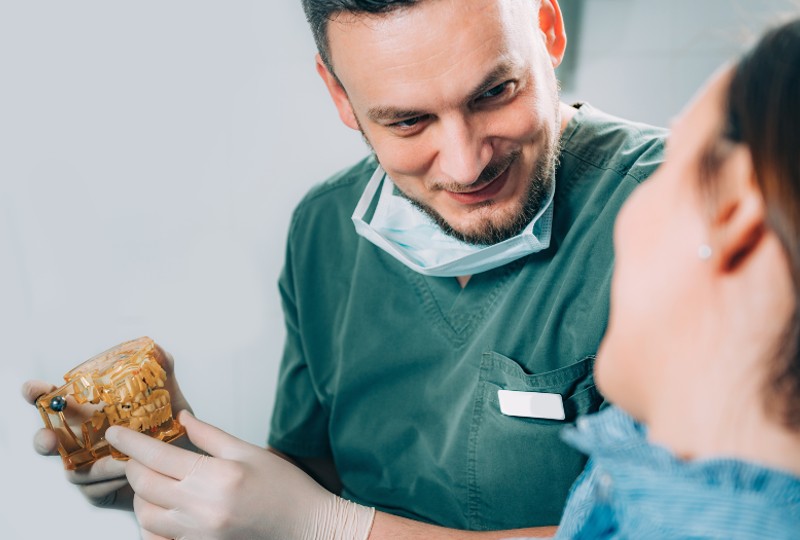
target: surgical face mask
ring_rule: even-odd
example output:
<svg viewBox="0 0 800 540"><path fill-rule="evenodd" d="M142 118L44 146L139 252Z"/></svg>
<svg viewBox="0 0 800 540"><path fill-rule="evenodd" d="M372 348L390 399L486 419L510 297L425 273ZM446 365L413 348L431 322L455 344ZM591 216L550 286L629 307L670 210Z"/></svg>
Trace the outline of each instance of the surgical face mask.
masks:
<svg viewBox="0 0 800 540"><path fill-rule="evenodd" d="M443 277L469 276L502 266L527 255L546 249L550 244L553 210L554 182L548 198L529 224L517 235L495 244L483 246L465 243L447 234L427 215L406 198L395 193L395 185L379 166L368 183L357 205L352 217L356 232L414 271L424 275ZM372 218L368 223L365 219L369 209L375 207Z"/></svg>

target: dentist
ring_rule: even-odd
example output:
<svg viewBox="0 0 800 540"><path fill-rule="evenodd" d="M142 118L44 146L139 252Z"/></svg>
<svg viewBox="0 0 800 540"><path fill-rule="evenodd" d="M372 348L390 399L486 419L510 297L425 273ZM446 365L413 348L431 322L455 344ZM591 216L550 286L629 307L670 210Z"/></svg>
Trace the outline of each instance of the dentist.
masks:
<svg viewBox="0 0 800 540"><path fill-rule="evenodd" d="M134 493L133 505L146 538L496 538L553 534L571 484L582 470L586 459L559 439L561 428L602 405L592 374L595 353L606 326L612 263L612 225L623 200L661 163L664 131L610 117L587 104L560 103L554 70L564 55L566 36L557 0L302 0L319 52L315 65L344 124L360 132L373 150L370 156L313 188L293 213L280 283L287 333L267 450L244 443L184 413L179 417L199 453L159 443L130 431L109 429L109 441L133 458L123 467ZM123 466L113 463L91 472L96 497L108 495L101 486L118 489Z"/></svg>

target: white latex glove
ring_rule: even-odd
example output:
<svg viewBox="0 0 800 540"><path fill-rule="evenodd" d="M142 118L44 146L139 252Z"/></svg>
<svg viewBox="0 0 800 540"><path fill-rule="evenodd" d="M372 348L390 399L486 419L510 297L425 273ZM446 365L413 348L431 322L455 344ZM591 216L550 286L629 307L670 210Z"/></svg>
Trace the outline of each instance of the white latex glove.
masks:
<svg viewBox="0 0 800 540"><path fill-rule="evenodd" d="M238 539L265 538L279 540L364 540L368 537L374 516L374 510L345 500L327 491L299 468L263 448L247 443L195 418L185 411L178 415L192 443L211 456L202 455L167 444L125 428L113 427L106 432L107 441L132 458L126 463L126 475L134 491L134 509L145 538Z"/></svg>

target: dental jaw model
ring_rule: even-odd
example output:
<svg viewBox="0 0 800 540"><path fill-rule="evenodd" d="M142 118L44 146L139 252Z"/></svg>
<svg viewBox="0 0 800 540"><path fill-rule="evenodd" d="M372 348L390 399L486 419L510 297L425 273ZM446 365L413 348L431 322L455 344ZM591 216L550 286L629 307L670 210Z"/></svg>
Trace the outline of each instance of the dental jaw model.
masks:
<svg viewBox="0 0 800 540"><path fill-rule="evenodd" d="M113 448L105 439L105 430L112 425L125 426L166 442L171 442L184 434L185 430L172 416L169 392L164 388L166 373L157 360L159 353L151 339L144 337L116 346L90 359L63 376L67 384L37 399L37 405L46 426L54 431L58 438L58 449L66 469L72 470L92 463L108 454L117 459L128 459L125 455ZM77 425L71 425L65 412L69 408L75 408L79 411L71 417L80 418Z"/></svg>

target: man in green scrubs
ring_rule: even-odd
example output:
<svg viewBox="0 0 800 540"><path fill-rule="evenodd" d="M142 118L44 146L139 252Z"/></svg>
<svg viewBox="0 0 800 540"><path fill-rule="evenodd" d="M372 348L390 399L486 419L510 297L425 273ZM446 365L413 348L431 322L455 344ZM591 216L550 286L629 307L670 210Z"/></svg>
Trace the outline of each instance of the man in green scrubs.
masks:
<svg viewBox="0 0 800 540"><path fill-rule="evenodd" d="M661 161L664 131L610 117L586 104L572 106L559 102L555 71L567 43L557 0L302 0L320 51L316 65L344 124L362 133L374 154L312 189L293 214L280 284L287 334L267 452L254 448L184 414L180 416L192 442L212 456L204 457L125 430L108 429L107 439L132 458L124 470L136 495L135 510L147 538L455 538L475 530L477 539L553 533L571 484L584 467L584 458L559 440L560 428L602 405L592 377L594 356L607 320L614 218L625 198ZM119 489L119 471L108 468L87 474L95 499L104 495L104 484Z"/></svg>
<svg viewBox="0 0 800 540"><path fill-rule="evenodd" d="M611 240L614 217L627 196L661 161L663 131L619 121L584 104L578 108L558 103L553 71L564 51L564 35L557 3L509 0L397 2L382 14L355 12L357 2L308 1L303 1L313 29L325 4L353 4L353 12L336 12L318 32L319 70L345 123L361 132L377 154L338 174L311 191L293 214L286 263L280 282L288 333L269 441L271 447L301 462L308 458L329 460L340 477L343 497L401 516L458 529L497 530L557 524L570 485L583 468L584 459L560 440L558 431L578 415L598 410L602 400L592 382L593 357L607 321L609 282L613 260ZM537 176L537 162L550 151L558 156L549 247L468 277L425 276L423 264L410 267L385 248L356 233L351 217L360 200L372 203L399 190L465 237L498 242L519 232L518 215L529 184L551 181ZM557 394L563 402L564 419L503 415L497 395L499 390ZM365 201L363 194L379 163L397 187ZM410 233L397 244L419 241ZM483 170L501 167L484 180ZM535 211L548 202L540 196ZM493 225L494 238L483 231Z"/></svg>

